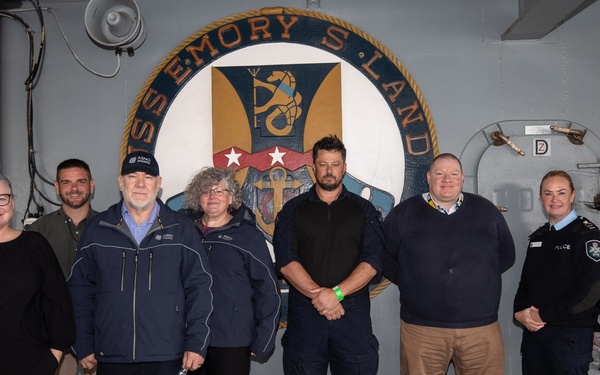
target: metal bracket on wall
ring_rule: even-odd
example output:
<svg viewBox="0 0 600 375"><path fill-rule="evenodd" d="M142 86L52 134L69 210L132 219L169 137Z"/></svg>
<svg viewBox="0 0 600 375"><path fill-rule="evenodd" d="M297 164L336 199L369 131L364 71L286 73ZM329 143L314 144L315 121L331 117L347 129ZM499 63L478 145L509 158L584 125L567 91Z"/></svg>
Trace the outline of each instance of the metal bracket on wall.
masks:
<svg viewBox="0 0 600 375"><path fill-rule="evenodd" d="M583 143L583 138L585 135L586 131L584 130L573 129L564 127L560 127L555 125L553 125L549 127L553 131L565 134L570 142L576 145L582 145Z"/></svg>
<svg viewBox="0 0 600 375"><path fill-rule="evenodd" d="M321 0L307 0L306 5L306 9L311 10L315 10L315 8L320 11L321 7L320 6Z"/></svg>
<svg viewBox="0 0 600 375"><path fill-rule="evenodd" d="M537 139L542 140L555 146L554 151L561 155L559 162L561 170L573 171L572 161L576 164L580 174L594 182L586 182L586 186L594 186L591 190L580 187L578 194L581 203L593 202L593 197L600 192L595 183L600 184L600 139L592 130L577 122L558 119L538 119L534 120L510 120L495 122L490 124L474 134L462 151L460 158L465 176L464 185L466 191L478 193L479 189L479 176L480 162L483 156L493 148L502 150L506 147L499 134L493 134L497 131L514 143L527 154L523 157L514 158L515 163L527 163L528 157L535 157L535 167L531 170L538 170L535 168L555 169L560 168L550 162L550 158L540 158L546 154L536 154ZM584 143L574 148L568 134L551 129L555 126L568 129L570 133L581 141L585 138ZM507 149L506 153L513 153ZM582 155L579 158L573 155ZM564 147L570 147L569 151Z"/></svg>
<svg viewBox="0 0 600 375"><path fill-rule="evenodd" d="M524 156L525 152L511 141L510 142L509 137L505 136L501 131L494 131L492 134L492 139L494 140L493 145L498 146L506 144L507 145L513 150L519 154L519 155Z"/></svg>
<svg viewBox="0 0 600 375"><path fill-rule="evenodd" d="M590 208L596 210L600 211L600 193L598 194L596 194L593 199L593 202L584 202L585 205Z"/></svg>

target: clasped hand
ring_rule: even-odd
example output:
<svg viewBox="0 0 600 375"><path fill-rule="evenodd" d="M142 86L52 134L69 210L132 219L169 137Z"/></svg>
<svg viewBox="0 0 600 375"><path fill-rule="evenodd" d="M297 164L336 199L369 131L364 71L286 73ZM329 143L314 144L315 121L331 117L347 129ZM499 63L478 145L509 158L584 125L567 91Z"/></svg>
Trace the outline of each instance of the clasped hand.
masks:
<svg viewBox="0 0 600 375"><path fill-rule="evenodd" d="M543 328L547 323L543 322L539 314L539 310L533 306L530 307L515 313L515 319L522 323L526 329L527 329L531 332L535 332Z"/></svg>
<svg viewBox="0 0 600 375"><path fill-rule="evenodd" d="M326 317L329 320L336 320L341 318L345 313L344 309L342 305L338 299L336 293L332 290L334 289L321 287L308 291L313 295L312 302L313 305L321 315Z"/></svg>

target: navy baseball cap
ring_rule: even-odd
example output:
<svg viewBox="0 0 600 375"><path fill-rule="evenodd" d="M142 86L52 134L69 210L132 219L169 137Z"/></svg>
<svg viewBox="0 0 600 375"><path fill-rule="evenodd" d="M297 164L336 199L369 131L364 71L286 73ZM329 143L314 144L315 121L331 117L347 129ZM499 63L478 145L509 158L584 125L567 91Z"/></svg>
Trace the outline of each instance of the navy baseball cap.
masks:
<svg viewBox="0 0 600 375"><path fill-rule="evenodd" d="M143 151L134 151L127 155L124 160L121 169L121 176L129 173L141 171L141 172L145 172L153 176L159 176L159 166L156 160L153 155L147 152Z"/></svg>

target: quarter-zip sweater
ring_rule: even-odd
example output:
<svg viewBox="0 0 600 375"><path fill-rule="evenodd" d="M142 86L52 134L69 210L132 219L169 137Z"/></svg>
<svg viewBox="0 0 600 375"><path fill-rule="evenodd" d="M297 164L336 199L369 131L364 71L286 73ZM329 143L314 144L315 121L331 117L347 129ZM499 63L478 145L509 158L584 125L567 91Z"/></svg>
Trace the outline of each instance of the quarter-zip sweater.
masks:
<svg viewBox="0 0 600 375"><path fill-rule="evenodd" d="M159 362L180 359L185 351L196 352L205 357L210 335L209 321L212 310L211 276L206 254L193 222L184 215L175 212L159 201L160 211L150 230L138 245L121 217L122 201L89 220L79 245L68 281L74 307L77 333L76 341L72 348L77 358L82 359L93 353L98 361L112 363Z"/></svg>
<svg viewBox="0 0 600 375"><path fill-rule="evenodd" d="M272 259L266 244L264 235L256 226L255 217L245 205L233 213L233 218L225 225L219 228L212 228L202 235L204 246L207 252L213 275L214 312L211 321L211 347L250 347L251 352L260 358L265 358L274 348L279 319L281 302L278 283ZM192 217L198 221L201 213L194 213Z"/></svg>

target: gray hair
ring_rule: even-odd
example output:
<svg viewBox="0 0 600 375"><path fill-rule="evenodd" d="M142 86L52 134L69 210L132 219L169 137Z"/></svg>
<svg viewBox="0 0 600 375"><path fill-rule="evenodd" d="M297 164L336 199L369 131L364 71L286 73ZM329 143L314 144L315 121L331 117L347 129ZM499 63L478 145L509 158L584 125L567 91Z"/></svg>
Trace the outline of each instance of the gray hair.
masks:
<svg viewBox="0 0 600 375"><path fill-rule="evenodd" d="M184 193L184 201L183 206L194 211L200 211L201 209L199 202L200 197L202 193L210 190L213 186L218 184L224 180L227 189L233 198L233 200L227 211L232 212L238 209L243 203L242 191L240 185L235 179L235 171L231 169L226 169L215 167L204 167L201 171L196 174L188 184Z"/></svg>
<svg viewBox="0 0 600 375"><path fill-rule="evenodd" d="M9 179L3 175L0 174L0 183L3 183L7 185L10 191L11 196L12 194L12 185Z"/></svg>

